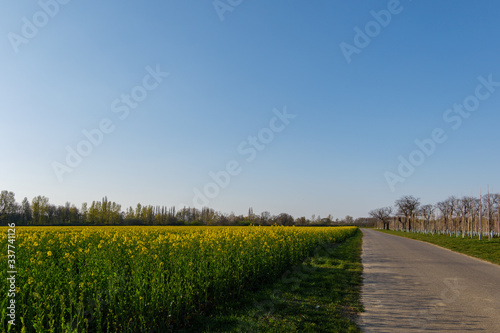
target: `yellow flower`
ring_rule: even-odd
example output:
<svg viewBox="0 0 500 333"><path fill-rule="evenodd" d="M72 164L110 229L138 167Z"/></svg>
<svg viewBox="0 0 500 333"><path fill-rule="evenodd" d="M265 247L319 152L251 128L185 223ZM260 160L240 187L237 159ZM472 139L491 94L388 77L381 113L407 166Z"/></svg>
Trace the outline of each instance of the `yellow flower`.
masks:
<svg viewBox="0 0 500 333"><path fill-rule="evenodd" d="M47 256L50 256L48 257L52 256L52 252L50 251L48 251L47 254Z"/></svg>
<svg viewBox="0 0 500 333"><path fill-rule="evenodd" d="M28 280L28 284L29 284L33 283L34 279L31 277L29 277Z"/></svg>

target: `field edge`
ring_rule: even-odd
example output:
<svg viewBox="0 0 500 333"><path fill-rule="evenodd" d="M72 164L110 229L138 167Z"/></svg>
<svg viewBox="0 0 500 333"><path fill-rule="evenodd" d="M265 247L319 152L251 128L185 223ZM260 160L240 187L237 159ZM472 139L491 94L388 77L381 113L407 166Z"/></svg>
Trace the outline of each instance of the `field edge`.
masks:
<svg viewBox="0 0 500 333"><path fill-rule="evenodd" d="M362 242L362 232L358 229L355 234L343 242L324 244L315 250L313 255L300 264L286 271L280 279L263 286L258 290L252 291L241 295L240 299L224 309L217 309L210 317L202 316L195 318L192 326L180 332L253 332L257 331L274 332L340 332L360 332L359 325L359 313L363 311L361 300L362 278L361 248Z"/></svg>

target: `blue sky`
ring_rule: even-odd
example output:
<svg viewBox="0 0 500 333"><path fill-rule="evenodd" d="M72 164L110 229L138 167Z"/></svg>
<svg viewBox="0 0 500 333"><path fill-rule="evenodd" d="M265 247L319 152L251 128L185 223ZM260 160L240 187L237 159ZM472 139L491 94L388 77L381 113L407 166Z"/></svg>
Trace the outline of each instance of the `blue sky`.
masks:
<svg viewBox="0 0 500 333"><path fill-rule="evenodd" d="M420 197L423 203L434 203L451 195L479 194L479 189L499 192L500 92L500 43L499 3L495 1L383 1L358 2L348 1L218 1L219 13L211 1L95 2L46 0L2 3L0 7L0 117L0 188L15 192L17 201L43 194L54 204L91 202L105 196L125 207L143 204L192 206L196 188L205 196L208 207L244 215L251 206L255 212L289 213L295 216L366 216L371 209L389 205L406 193ZM82 132L95 130L104 119L114 130L102 136L75 168L67 164L68 147L76 151L87 139ZM441 128L447 140L436 144L429 155L419 152L414 140L427 140L436 128ZM115 107L127 105L120 99L134 91L141 99L123 120ZM455 104L462 104L467 100L473 110L453 129L458 113L444 115ZM237 162L238 170L217 185L209 174L225 170L229 161ZM249 136L260 138L266 139L251 161L237 147L252 148ZM411 153L416 162L410 175L398 173L399 157L409 160ZM274 123L281 131L270 131L270 122L284 112L296 117ZM359 29L370 39L368 45L356 44ZM346 57L340 45L357 46L357 52ZM149 71L169 72L155 81ZM386 178L388 172L400 179L390 186ZM377 12L383 22L377 22L371 11ZM482 99L474 97L478 88ZM144 79L151 88L145 91ZM484 80L494 82L485 87Z"/></svg>

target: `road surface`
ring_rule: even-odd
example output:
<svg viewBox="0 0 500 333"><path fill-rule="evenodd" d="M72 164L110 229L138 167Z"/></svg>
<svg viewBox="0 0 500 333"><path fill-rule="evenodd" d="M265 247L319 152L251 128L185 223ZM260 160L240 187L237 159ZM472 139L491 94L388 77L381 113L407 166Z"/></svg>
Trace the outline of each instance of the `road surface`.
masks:
<svg viewBox="0 0 500 333"><path fill-rule="evenodd" d="M364 235L362 256L364 285L362 291L362 300L365 310L360 317L360 328L366 332L500 332L500 266L492 264L444 249L428 243L391 235L368 229L362 229Z"/></svg>

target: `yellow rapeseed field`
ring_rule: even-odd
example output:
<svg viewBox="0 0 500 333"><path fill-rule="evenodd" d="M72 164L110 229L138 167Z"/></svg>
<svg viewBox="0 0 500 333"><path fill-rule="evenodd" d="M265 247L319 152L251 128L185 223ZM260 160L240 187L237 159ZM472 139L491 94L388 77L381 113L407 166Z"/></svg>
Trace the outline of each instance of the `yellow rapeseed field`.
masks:
<svg viewBox="0 0 500 333"><path fill-rule="evenodd" d="M188 322L191 315L204 312L212 304L226 300L265 281L275 279L291 265L302 261L322 242L341 242L356 232L355 227L320 227L316 228L298 227L142 227L16 227L16 306L17 316L15 330L30 332L135 332L152 330L165 331L170 327ZM7 252L1 251L2 267L0 278L7 284ZM7 248L7 230L2 228L0 240L2 250ZM4 319L7 303L7 293L2 293L2 314ZM0 332L7 332L7 324L5 320L0 327Z"/></svg>

